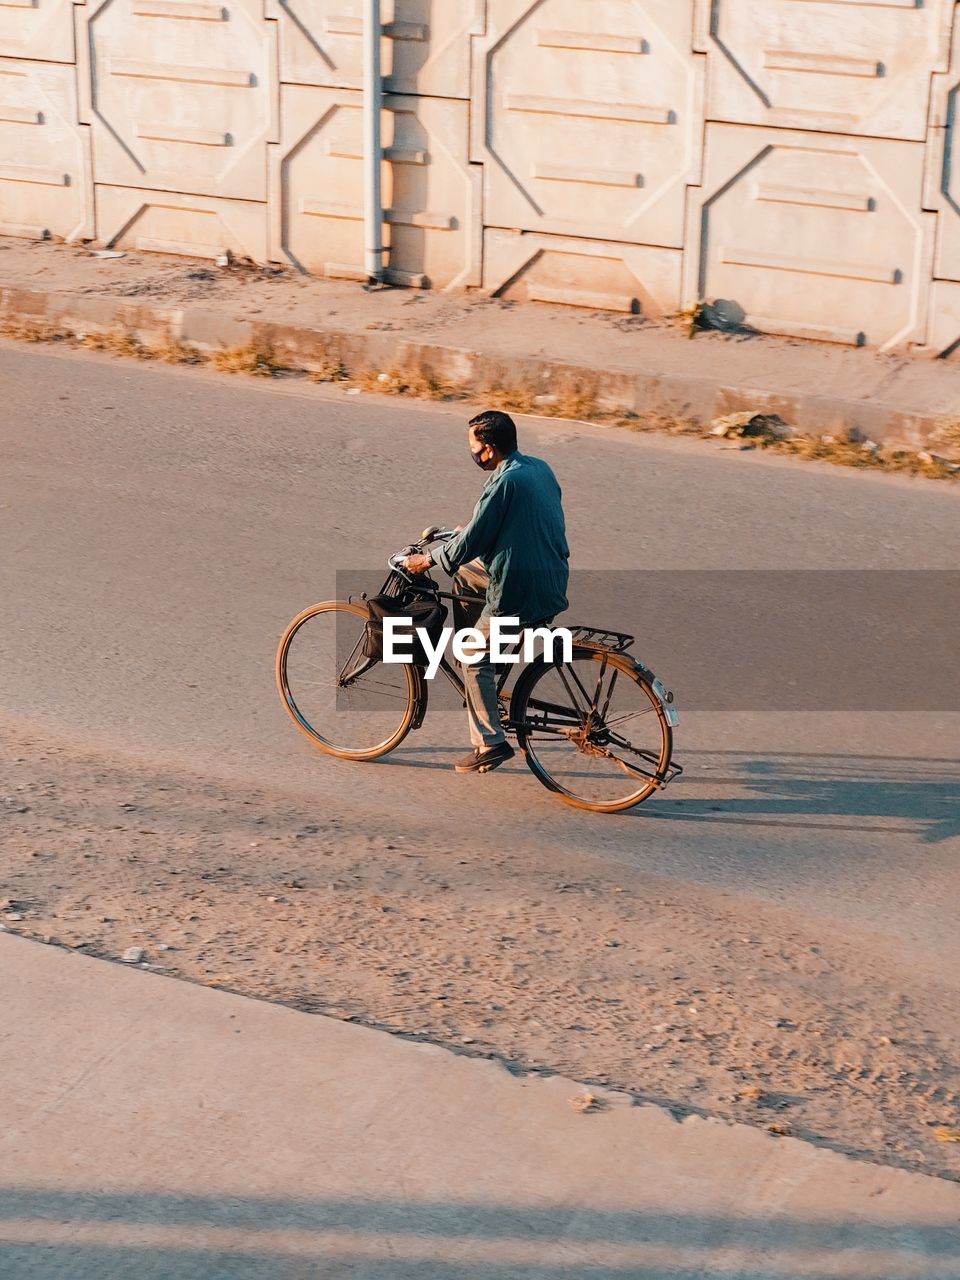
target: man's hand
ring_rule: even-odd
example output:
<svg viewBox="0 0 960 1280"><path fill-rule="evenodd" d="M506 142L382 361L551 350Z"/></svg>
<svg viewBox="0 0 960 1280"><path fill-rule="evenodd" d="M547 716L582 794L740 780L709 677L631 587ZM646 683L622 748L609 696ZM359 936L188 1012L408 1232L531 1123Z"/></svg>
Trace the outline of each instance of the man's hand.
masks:
<svg viewBox="0 0 960 1280"><path fill-rule="evenodd" d="M414 554L407 557L401 562L406 570L412 574L417 575L424 573L433 565L433 558L428 554Z"/></svg>

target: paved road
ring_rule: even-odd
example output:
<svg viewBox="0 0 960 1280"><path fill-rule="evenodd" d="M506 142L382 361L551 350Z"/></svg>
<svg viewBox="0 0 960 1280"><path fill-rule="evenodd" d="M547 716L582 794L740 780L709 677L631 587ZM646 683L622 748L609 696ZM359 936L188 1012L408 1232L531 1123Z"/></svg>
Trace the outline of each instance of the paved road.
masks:
<svg viewBox="0 0 960 1280"><path fill-rule="evenodd" d="M286 621L305 604L333 593L337 567L375 567L426 524L468 515L479 479L467 456L461 413L291 383L270 383L3 345L0 492L0 700L10 713L114 746L314 797L317 807L371 827L515 851L535 868L572 849L621 878L632 870L723 888L880 931L900 947L960 959L956 927L960 714L936 708L937 669L922 661L927 648L943 663L944 636L923 636L923 620L902 646L865 626L878 697L841 710L792 710L768 688L745 697L747 710L691 710L684 715L678 753L690 768L682 786L643 810L610 819L578 814L559 804L520 767L486 778L460 779L446 767L465 737L459 712L432 717L416 740L387 765L350 766L315 755L279 710L272 684L273 649ZM575 564L581 569L662 569L679 570L954 569L960 562L960 492L922 482L870 476L578 425L529 421L523 426L525 446L549 458L564 485ZM681 706L731 621L721 606L683 611L691 646L683 662L672 660L669 622L634 600L624 609L643 623L643 655L677 687ZM757 573L734 612L767 672L786 598L782 573ZM815 623L800 648L819 655L830 703L837 636L826 638ZM785 691L799 650L782 660ZM947 670L943 706L957 695ZM730 683L718 659L715 682ZM910 678L922 666L919 692Z"/></svg>

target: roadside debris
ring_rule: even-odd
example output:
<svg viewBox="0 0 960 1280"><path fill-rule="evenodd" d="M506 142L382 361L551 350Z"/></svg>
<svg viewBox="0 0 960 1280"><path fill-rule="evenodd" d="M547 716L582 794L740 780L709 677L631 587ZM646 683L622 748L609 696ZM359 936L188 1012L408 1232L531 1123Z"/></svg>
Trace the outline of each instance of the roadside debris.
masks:
<svg viewBox="0 0 960 1280"><path fill-rule="evenodd" d="M742 306L735 301L726 299L717 299L712 302L705 302L699 305L693 317L692 328L695 333L697 328L715 330L727 333L752 333L757 331L750 324Z"/></svg>
<svg viewBox="0 0 960 1280"><path fill-rule="evenodd" d="M762 439L776 441L789 439L796 435L795 430L782 420L778 415L749 412L727 414L717 419L711 424L709 435L716 437L731 439L739 438Z"/></svg>
<svg viewBox="0 0 960 1280"><path fill-rule="evenodd" d="M764 1091L760 1086L752 1085L739 1090L735 1097L739 1100L745 1100L759 1103L764 1099L765 1095Z"/></svg>
<svg viewBox="0 0 960 1280"><path fill-rule="evenodd" d="M960 472L960 463L954 458L949 458L939 454L933 453L927 450L922 450L917 453L918 459L926 465L941 466L953 473Z"/></svg>
<svg viewBox="0 0 960 1280"><path fill-rule="evenodd" d="M776 1136L792 1136L792 1131L789 1125L783 1122L771 1122L765 1126L767 1131Z"/></svg>
<svg viewBox="0 0 960 1280"><path fill-rule="evenodd" d="M599 1109L599 1103L597 1098L586 1089L581 1094L574 1097L569 1100L571 1108L579 1114L584 1114Z"/></svg>

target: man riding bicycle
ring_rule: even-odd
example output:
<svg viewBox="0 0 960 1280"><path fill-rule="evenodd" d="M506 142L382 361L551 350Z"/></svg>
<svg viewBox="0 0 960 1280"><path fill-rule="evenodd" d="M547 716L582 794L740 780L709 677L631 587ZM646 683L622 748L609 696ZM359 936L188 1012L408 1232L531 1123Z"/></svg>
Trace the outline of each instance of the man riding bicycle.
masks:
<svg viewBox="0 0 960 1280"><path fill-rule="evenodd" d="M508 414L488 409L469 422L468 441L474 463L490 474L469 523L436 551L408 556L403 565L410 573L425 573L434 563L472 587L485 586L486 603L475 627L489 639L491 616L518 618L522 627L547 626L567 607L568 553L560 487L549 465L518 451L516 425ZM477 662L464 664L463 672L472 752L455 763L456 772L490 771L515 756L506 738L500 715L495 669L487 652Z"/></svg>

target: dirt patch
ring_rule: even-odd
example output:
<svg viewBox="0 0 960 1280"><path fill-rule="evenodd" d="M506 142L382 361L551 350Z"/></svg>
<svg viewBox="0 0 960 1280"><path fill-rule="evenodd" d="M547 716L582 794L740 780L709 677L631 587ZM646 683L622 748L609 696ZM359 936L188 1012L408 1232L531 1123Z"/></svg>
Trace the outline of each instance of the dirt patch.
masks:
<svg viewBox="0 0 960 1280"><path fill-rule="evenodd" d="M517 1068L557 1072L683 1110L715 1115L826 1144L856 1155L960 1179L960 1146L937 1138L960 1123L957 1071L960 1031L956 989L901 972L885 938L828 931L819 921L800 932L795 916L686 885L652 894L643 877L544 881L514 855L394 841L355 830L343 819L307 812L280 795L238 793L225 784L102 758L11 724L0 727L0 919L7 929L114 960L141 947L144 963L176 976L505 1060Z"/></svg>

